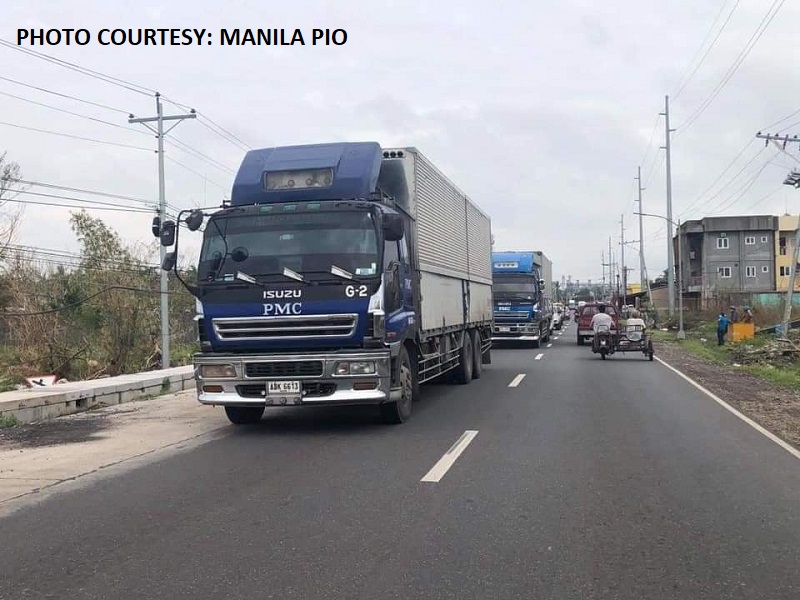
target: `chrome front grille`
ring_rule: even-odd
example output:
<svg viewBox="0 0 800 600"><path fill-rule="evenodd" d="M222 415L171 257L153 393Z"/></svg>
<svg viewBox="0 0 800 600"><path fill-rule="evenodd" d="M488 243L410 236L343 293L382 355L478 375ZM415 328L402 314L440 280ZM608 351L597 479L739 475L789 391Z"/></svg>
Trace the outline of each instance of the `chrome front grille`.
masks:
<svg viewBox="0 0 800 600"><path fill-rule="evenodd" d="M530 312L526 311L494 311L494 318L506 318L525 319L530 317Z"/></svg>
<svg viewBox="0 0 800 600"><path fill-rule="evenodd" d="M212 322L215 334L221 341L242 340L276 340L322 338L346 338L352 336L356 329L358 318L358 314L340 314L336 315L309 315L214 318Z"/></svg>

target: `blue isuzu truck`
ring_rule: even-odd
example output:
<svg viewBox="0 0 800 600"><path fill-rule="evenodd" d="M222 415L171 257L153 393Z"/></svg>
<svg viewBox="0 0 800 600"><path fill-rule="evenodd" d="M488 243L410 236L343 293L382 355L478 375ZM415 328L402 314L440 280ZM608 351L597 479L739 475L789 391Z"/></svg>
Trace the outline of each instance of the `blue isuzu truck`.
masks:
<svg viewBox="0 0 800 600"><path fill-rule="evenodd" d="M552 325L552 303L550 295L552 287L552 267L548 258L540 251L524 251L522 252L496 252L492 253L494 318L493 338L495 341L526 342L537 348L544 342L549 341Z"/></svg>
<svg viewBox="0 0 800 600"><path fill-rule="evenodd" d="M200 403L223 406L231 423L243 424L259 422L267 406L376 404L386 423L402 423L408 419L423 383L440 378L467 385L491 361L492 307L491 228L490 218L415 148L382 148L377 142L297 145L248 151L234 180L230 202L219 209L182 211L176 220L158 225L162 245L175 248L167 254L162 267L181 278L176 266L179 236L185 229L202 232L196 283L183 282L197 299L200 351L193 358Z"/></svg>

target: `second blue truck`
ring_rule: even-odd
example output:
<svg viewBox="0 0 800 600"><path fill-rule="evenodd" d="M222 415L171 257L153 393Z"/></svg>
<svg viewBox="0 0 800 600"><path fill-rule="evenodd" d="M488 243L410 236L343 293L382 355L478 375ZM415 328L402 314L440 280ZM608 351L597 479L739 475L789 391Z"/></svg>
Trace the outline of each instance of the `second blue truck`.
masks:
<svg viewBox="0 0 800 600"><path fill-rule="evenodd" d="M505 341L526 342L537 348L550 339L552 324L552 269L550 261L539 251L525 251L521 252L492 252L494 326L492 337L493 341Z"/></svg>

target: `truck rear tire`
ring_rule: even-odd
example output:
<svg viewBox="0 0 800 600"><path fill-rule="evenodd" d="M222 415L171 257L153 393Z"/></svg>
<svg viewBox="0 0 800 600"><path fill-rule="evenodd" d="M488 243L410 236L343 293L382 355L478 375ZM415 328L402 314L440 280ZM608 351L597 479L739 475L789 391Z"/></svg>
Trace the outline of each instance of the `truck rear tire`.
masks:
<svg viewBox="0 0 800 600"><path fill-rule="evenodd" d="M481 338L479 330L473 330L469 336L473 346L472 351L473 360L472 375L472 379L480 379L482 372Z"/></svg>
<svg viewBox="0 0 800 600"><path fill-rule="evenodd" d="M471 336L468 330L464 333L458 368L456 369L455 378L456 383L463 385L469 384L473 377L473 345Z"/></svg>
<svg viewBox="0 0 800 600"><path fill-rule="evenodd" d="M384 403L379 406L381 417L385 424L402 424L410 418L414 399L415 383L415 376L416 370L412 364L407 349L403 346L400 351L399 362L400 360L400 382L402 393L400 400Z"/></svg>
<svg viewBox="0 0 800 600"><path fill-rule="evenodd" d="M225 412L230 422L236 425L244 425L255 424L261 421L265 408L266 407L245 407L225 406Z"/></svg>

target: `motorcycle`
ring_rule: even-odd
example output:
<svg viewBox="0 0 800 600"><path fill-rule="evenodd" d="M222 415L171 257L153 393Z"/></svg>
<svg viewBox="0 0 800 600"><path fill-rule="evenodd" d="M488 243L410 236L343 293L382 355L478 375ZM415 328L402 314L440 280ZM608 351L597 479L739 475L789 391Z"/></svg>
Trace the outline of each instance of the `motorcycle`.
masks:
<svg viewBox="0 0 800 600"><path fill-rule="evenodd" d="M606 325L598 325L594 338L592 346L592 352L600 354L602 359L605 360L607 356L612 354L616 351L616 346L613 333L610 327Z"/></svg>

